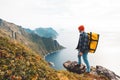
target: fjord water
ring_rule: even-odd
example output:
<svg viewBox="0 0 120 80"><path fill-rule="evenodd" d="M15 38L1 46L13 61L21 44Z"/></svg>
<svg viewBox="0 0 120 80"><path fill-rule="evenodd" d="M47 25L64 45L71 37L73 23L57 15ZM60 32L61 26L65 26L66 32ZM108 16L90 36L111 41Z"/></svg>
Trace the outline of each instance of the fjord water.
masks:
<svg viewBox="0 0 120 80"><path fill-rule="evenodd" d="M100 65L106 67L108 69L109 69L119 75L120 75L120 69L119 71L120 67L120 37L119 32L99 32L100 36L99 42L96 52L94 54L90 54L89 52L88 56L90 64L90 65L95 67L96 65ZM60 44L66 47L67 48L56 52L53 52L53 53L46 56L45 58L48 62L52 62L54 64L53 67L54 68L58 70L64 69L63 64L65 61L69 60L73 61L77 61L77 55L78 53L76 49L75 49L77 45L79 36L79 33L69 32L69 31L64 33L64 30L58 37L57 39ZM85 63L82 60L83 64Z"/></svg>

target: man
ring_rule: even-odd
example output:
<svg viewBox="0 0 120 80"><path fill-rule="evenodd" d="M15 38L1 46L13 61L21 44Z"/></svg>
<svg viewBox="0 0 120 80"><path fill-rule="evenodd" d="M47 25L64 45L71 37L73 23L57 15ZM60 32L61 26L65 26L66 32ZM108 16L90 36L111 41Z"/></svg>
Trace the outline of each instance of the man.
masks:
<svg viewBox="0 0 120 80"><path fill-rule="evenodd" d="M83 57L83 61L84 61L87 67L86 72L90 73L88 72L90 72L90 67L89 62L87 57L89 48L88 45L88 36L86 32L85 33L85 29L83 25L80 25L78 28L78 29L80 33L80 35L77 47L76 49L78 50L78 66L82 65L81 64L81 55Z"/></svg>

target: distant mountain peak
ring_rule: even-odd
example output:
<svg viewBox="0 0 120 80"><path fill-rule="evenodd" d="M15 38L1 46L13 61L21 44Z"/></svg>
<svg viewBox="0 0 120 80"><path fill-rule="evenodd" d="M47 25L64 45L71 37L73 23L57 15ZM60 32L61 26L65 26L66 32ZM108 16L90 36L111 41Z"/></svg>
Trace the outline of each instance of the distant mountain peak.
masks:
<svg viewBox="0 0 120 80"><path fill-rule="evenodd" d="M37 28L34 30L32 31L41 37L48 38L56 39L58 35L58 33L51 27L45 28L39 27L41 28ZM30 29L29 32L31 32Z"/></svg>

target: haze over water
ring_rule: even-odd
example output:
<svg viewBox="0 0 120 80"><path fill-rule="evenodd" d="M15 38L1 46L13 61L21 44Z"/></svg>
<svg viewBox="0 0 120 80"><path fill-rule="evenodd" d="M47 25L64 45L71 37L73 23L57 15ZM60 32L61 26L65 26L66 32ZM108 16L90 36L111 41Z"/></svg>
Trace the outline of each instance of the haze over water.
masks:
<svg viewBox="0 0 120 80"><path fill-rule="evenodd" d="M120 35L119 37L120 32L116 32L108 31L104 32L100 31L102 32L96 32L100 34L100 37L97 49L95 53L94 54L90 54L90 52L88 56L90 64L90 65L95 67L96 65L100 65L105 67L110 70L115 72L116 74L120 75L120 61L119 63L120 59L120 41L119 43L120 39ZM60 31L60 34L57 39L60 44L66 47L67 48L57 52L54 52L54 53L47 56L46 59L48 61L53 62L55 66L52 67L58 70L63 69L64 69L63 64L65 61L69 60L73 61L77 61L77 55L78 53L76 49L75 49L77 45L79 36L79 33L77 32L70 31L66 31L62 30L64 31Z"/></svg>

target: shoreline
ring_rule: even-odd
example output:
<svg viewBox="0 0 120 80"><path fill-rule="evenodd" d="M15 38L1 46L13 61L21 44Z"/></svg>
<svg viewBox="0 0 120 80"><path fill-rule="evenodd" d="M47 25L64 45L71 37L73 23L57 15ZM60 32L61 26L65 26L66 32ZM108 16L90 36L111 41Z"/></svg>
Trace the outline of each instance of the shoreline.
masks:
<svg viewBox="0 0 120 80"><path fill-rule="evenodd" d="M63 49L56 50L48 53L44 55L43 59L46 61L45 58L46 56L54 53L54 52L58 52L64 49L67 49L65 48L61 48Z"/></svg>

